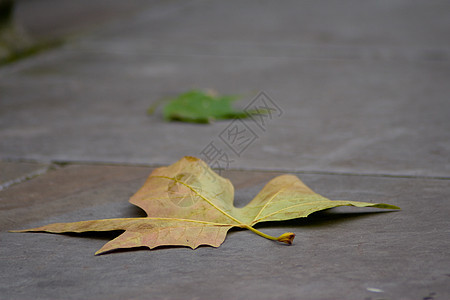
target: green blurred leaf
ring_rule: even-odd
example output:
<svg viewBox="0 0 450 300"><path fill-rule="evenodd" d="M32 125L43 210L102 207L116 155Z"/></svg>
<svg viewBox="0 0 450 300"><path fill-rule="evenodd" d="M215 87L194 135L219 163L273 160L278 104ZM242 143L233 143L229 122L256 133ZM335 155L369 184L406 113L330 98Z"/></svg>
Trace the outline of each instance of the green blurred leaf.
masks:
<svg viewBox="0 0 450 300"><path fill-rule="evenodd" d="M210 123L216 120L239 118L245 118L249 116L249 114L262 113L264 112L249 111L249 112L234 110L232 107L232 102L236 101L238 97L229 95L221 96L214 95L213 93L207 93L197 90L192 90L178 96L176 99L170 99L170 102L166 104L163 110L164 118L169 121L178 121L196 123ZM150 110L153 112L154 109Z"/></svg>

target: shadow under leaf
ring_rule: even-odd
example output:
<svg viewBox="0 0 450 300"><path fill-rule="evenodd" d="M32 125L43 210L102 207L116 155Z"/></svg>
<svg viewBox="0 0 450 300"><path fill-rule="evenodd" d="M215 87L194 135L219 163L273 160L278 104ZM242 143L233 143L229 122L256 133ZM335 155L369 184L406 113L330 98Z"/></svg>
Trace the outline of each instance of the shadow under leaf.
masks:
<svg viewBox="0 0 450 300"><path fill-rule="evenodd" d="M297 228L300 227L308 227L315 228L328 227L337 224L367 217L371 215L381 214L395 212L397 211L382 211L360 212L336 212L331 209L313 213L307 217L283 221L277 221L263 222L256 225L255 228L275 228L284 227L282 228L291 227Z"/></svg>
<svg viewBox="0 0 450 300"><path fill-rule="evenodd" d="M120 217L129 218L136 218L147 217L147 215L145 211L139 207L138 206L130 205L124 210L123 215L123 216Z"/></svg>

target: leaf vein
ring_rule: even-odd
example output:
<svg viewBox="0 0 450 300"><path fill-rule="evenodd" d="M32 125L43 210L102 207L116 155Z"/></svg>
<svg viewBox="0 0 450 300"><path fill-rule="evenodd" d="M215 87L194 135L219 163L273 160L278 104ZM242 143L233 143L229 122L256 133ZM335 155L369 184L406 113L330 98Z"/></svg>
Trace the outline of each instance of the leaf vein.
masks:
<svg viewBox="0 0 450 300"><path fill-rule="evenodd" d="M245 225L245 224L232 216L217 206L212 202L204 196L201 194L191 186L188 184L184 182L172 177L162 176L152 176L150 177L161 178L165 178L179 183L182 184L188 188L196 194L201 198L212 206L217 210L223 214L230 219L236 222L241 225Z"/></svg>
<svg viewBox="0 0 450 300"><path fill-rule="evenodd" d="M321 200L323 201L318 201L303 203L298 204L287 207L284 208L271 213L257 220L255 220L251 223L254 224L256 223L280 212L286 210L296 207L301 206L315 204L320 203L324 203L332 201L333 200Z"/></svg>
<svg viewBox="0 0 450 300"><path fill-rule="evenodd" d="M266 207L270 204L272 200L278 196L278 195L289 187L293 185L292 183L282 188L271 197L265 204L254 218L253 221L254 221L259 217Z"/></svg>

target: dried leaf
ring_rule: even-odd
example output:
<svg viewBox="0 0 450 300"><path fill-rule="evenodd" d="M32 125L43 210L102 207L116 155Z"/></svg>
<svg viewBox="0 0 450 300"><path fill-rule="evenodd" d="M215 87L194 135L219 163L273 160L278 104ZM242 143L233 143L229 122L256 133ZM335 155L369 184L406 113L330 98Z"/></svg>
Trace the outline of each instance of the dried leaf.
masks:
<svg viewBox="0 0 450 300"><path fill-rule="evenodd" d="M217 247L222 244L229 229L235 227L248 229L264 237L291 245L295 235L289 232L277 237L271 237L252 227L259 222L288 220L307 216L314 212L340 206L373 207L388 209L398 209L398 207L387 204L346 201L332 201L312 191L294 175L281 175L271 180L248 205L242 208L237 208L233 206L234 188L230 181L218 175L205 162L193 157L185 157L172 165L155 169L135 195L130 198L130 202L140 207L147 213L147 217L95 220L70 223L57 223L14 232L37 232L42 231L55 233L97 231L125 230L121 235L104 245L96 254L102 253L116 249L145 246L151 249L158 246L169 245L187 246L194 249L201 245Z"/></svg>

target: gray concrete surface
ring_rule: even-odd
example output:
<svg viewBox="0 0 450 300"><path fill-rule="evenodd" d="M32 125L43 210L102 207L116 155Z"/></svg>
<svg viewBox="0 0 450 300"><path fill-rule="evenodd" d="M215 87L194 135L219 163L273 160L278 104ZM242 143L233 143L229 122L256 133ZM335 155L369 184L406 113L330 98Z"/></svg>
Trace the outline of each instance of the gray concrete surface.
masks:
<svg viewBox="0 0 450 300"><path fill-rule="evenodd" d="M268 1L155 1L113 5L100 12L103 1L76 2L25 1L17 15L36 25L34 34L42 38L76 33L80 35L59 48L0 68L0 199L0 299L51 299L55 298L132 299L446 299L450 298L449 212L450 148L450 84L450 6L447 1L286 1L282 6ZM153 166L168 165L185 155L200 156L211 141L233 160L223 174L235 183L237 205L245 205L271 177L286 172L293 172L316 191L330 198L391 203L400 206L402 211L385 213L372 209L341 208L313 215L309 219L260 225L260 230L275 235L289 230L298 233L294 246L285 247L245 231L232 231L220 248L203 247L194 251L184 248L138 249L94 257L93 253L118 233L73 235L15 234L6 231L53 223L104 218L142 216L143 212L126 201L142 184ZM234 123L226 121L203 125L164 122L159 109L153 116L146 116L146 109L155 102L193 88L213 88L224 94L244 95L238 106L246 107L262 89L278 109L261 129L255 120L244 121L256 138L238 155L222 141ZM94 20L98 11L100 27Z"/></svg>
<svg viewBox="0 0 450 300"><path fill-rule="evenodd" d="M15 0L16 5L15 14L15 18L16 22L20 23L30 37L35 40L61 38L67 38L68 36L77 35L90 31L94 28L111 22L118 21L131 17L143 7L149 7L158 3L158 1L132 0L127 1L115 0L80 0L76 1L66 0Z"/></svg>

